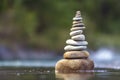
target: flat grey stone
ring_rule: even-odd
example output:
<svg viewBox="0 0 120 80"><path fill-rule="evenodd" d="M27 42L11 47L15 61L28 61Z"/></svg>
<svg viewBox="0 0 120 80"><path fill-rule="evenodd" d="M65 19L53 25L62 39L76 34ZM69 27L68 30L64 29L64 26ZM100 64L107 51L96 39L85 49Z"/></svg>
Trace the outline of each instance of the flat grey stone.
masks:
<svg viewBox="0 0 120 80"><path fill-rule="evenodd" d="M81 30L85 29L85 27L74 27L70 29L72 30L70 31Z"/></svg>
<svg viewBox="0 0 120 80"><path fill-rule="evenodd" d="M73 21L73 24L82 23L84 21L81 20L79 21Z"/></svg>
<svg viewBox="0 0 120 80"><path fill-rule="evenodd" d="M72 45L84 46L88 45L88 42L86 41L75 41L71 39L69 39L65 42L67 43L65 44Z"/></svg>
<svg viewBox="0 0 120 80"><path fill-rule="evenodd" d="M78 35L83 33L83 31L81 30L78 30L70 32L70 36L73 36Z"/></svg>
<svg viewBox="0 0 120 80"><path fill-rule="evenodd" d="M85 40L85 36L82 34L80 35L72 36L71 38L74 40L83 40L81 41Z"/></svg>
<svg viewBox="0 0 120 80"><path fill-rule="evenodd" d="M84 25L84 23L80 23L76 24L73 24L72 27L83 27Z"/></svg>
<svg viewBox="0 0 120 80"><path fill-rule="evenodd" d="M80 51L78 50L84 50L88 47L86 46L76 46L68 45L64 47L64 50L69 51L78 51L76 50Z"/></svg>
<svg viewBox="0 0 120 80"><path fill-rule="evenodd" d="M81 17L74 17L73 20L78 21L76 20L81 20L83 18Z"/></svg>

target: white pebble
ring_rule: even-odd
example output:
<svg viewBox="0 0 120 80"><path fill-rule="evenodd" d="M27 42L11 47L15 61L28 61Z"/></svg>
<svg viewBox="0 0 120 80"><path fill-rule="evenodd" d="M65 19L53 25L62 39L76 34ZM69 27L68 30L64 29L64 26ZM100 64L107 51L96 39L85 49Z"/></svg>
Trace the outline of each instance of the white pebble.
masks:
<svg viewBox="0 0 120 80"><path fill-rule="evenodd" d="M84 46L88 45L88 42L86 41L75 41L71 39L68 39L66 42L66 44L71 45L75 45Z"/></svg>
<svg viewBox="0 0 120 80"><path fill-rule="evenodd" d="M64 50L69 51L71 51L74 50L72 51L77 50L83 50L87 48L87 46L76 46L68 45L64 47Z"/></svg>
<svg viewBox="0 0 120 80"><path fill-rule="evenodd" d="M74 17L73 20L81 20L83 18L81 17Z"/></svg>

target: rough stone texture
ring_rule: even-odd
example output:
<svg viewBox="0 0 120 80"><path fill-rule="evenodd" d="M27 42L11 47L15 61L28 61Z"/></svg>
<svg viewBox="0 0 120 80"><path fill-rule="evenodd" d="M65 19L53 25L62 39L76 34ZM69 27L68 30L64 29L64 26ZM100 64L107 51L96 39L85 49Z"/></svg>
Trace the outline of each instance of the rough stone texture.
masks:
<svg viewBox="0 0 120 80"><path fill-rule="evenodd" d="M63 59L59 61L58 61L56 65L55 70L58 72L76 72L80 70L90 70L94 69L94 64L92 60L88 59Z"/></svg>
<svg viewBox="0 0 120 80"><path fill-rule="evenodd" d="M63 57L66 59L74 59L87 58L89 57L89 52L87 51L67 51L69 52L65 52Z"/></svg>

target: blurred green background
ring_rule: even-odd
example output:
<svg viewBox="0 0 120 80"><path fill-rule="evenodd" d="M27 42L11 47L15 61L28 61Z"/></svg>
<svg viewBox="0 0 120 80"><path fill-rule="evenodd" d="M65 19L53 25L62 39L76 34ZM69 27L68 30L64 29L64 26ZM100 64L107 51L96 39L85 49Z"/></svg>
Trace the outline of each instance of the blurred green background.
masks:
<svg viewBox="0 0 120 80"><path fill-rule="evenodd" d="M96 49L100 47L111 47L120 48L120 35L119 37L120 31L120 1L118 0L0 0L0 44L14 47L14 45L23 45L28 48L37 49L41 49L53 51L62 52L65 45L65 43L66 39L70 38L69 34L71 26L72 26L72 19L74 16L76 11L80 9L86 28L84 35L85 34L86 35L86 39L89 43L89 49L93 49L92 50Z"/></svg>

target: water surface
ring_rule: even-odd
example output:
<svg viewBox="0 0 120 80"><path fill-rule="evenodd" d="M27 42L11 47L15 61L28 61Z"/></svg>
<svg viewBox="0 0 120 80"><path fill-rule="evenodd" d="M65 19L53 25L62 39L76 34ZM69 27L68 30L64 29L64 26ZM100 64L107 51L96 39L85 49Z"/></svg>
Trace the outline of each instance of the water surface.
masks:
<svg viewBox="0 0 120 80"><path fill-rule="evenodd" d="M0 70L0 80L120 80L120 70L118 69L114 69L100 68L96 68L95 70L83 72L82 71L75 73L55 73L54 67L38 67L40 68L34 67L29 68L27 67L20 67L22 68L14 67L1 67Z"/></svg>

